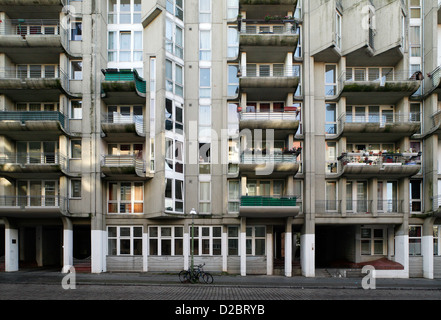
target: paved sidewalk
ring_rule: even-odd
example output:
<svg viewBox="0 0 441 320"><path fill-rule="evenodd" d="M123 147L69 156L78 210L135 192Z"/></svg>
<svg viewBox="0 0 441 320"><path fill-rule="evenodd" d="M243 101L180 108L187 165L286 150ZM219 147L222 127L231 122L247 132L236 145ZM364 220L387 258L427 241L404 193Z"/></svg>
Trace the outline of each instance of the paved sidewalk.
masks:
<svg viewBox="0 0 441 320"><path fill-rule="evenodd" d="M357 289L362 287L362 278L336 278L338 277L307 278L298 276L289 278L282 276L263 276L250 275L243 277L239 275L226 275L214 274L214 282L211 286L255 287L272 288L295 288L322 289L326 288L345 289ZM160 285L195 286L190 284L181 284L177 274L171 273L156 273L152 272L142 273L108 273L99 274L81 273L75 273L75 280L78 285L112 285L116 286L145 285ZM59 270L30 269L13 272L0 272L0 284L13 284L24 283L35 284L60 284L66 274L62 274ZM402 289L425 290L441 290L441 279L429 279L414 278L410 279L376 279L376 289Z"/></svg>

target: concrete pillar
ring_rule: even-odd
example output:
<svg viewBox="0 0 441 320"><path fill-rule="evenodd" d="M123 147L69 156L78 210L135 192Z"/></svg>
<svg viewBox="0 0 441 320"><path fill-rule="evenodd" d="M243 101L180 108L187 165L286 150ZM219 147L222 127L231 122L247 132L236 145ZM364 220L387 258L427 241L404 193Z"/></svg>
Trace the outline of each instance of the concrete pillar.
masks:
<svg viewBox="0 0 441 320"><path fill-rule="evenodd" d="M106 272L106 265L107 243L106 241L107 237L107 231L103 230L96 230L92 229L91 234L91 273L99 273Z"/></svg>
<svg viewBox="0 0 441 320"><path fill-rule="evenodd" d="M434 218L426 218L423 224L422 246L423 266L423 274L424 278L434 279L434 263L433 240L433 230Z"/></svg>
<svg viewBox="0 0 441 320"><path fill-rule="evenodd" d="M395 261L403 265L405 277L408 277L409 275L409 231L408 221L406 219L403 224L397 227L395 234Z"/></svg>
<svg viewBox="0 0 441 320"><path fill-rule="evenodd" d="M228 260L227 262L228 254L228 230L227 226L223 226L222 231L222 236L221 240L222 244L222 253L221 251L222 259L222 272L228 272Z"/></svg>
<svg viewBox="0 0 441 320"><path fill-rule="evenodd" d="M18 228L5 218L4 217L5 225L5 271L8 272L19 271L19 235Z"/></svg>
<svg viewBox="0 0 441 320"><path fill-rule="evenodd" d="M273 248L274 250L273 239L274 234L273 230L273 226L267 226L266 231L266 237L267 257L267 275L273 275L274 263L273 265L274 255Z"/></svg>
<svg viewBox="0 0 441 320"><path fill-rule="evenodd" d="M378 179L376 178L372 178L370 183L368 183L368 194L372 195L371 196L372 204L371 211L373 215L374 216L378 216Z"/></svg>
<svg viewBox="0 0 441 320"><path fill-rule="evenodd" d="M43 228L41 225L36 227L36 258L37 266L41 267L42 265L43 267L43 251L42 246L43 232Z"/></svg>
<svg viewBox="0 0 441 320"><path fill-rule="evenodd" d="M190 267L191 243L190 245L191 239L191 235L190 237L191 231L191 224L184 226L183 243L184 266L184 269L186 270Z"/></svg>
<svg viewBox="0 0 441 320"><path fill-rule="evenodd" d="M302 275L305 277L315 277L315 239L314 226L310 226L308 229L304 224L301 236L301 261Z"/></svg>
<svg viewBox="0 0 441 320"><path fill-rule="evenodd" d="M68 273L70 269L73 264L73 225L71 220L67 217L63 217L62 219L63 225L63 267L62 272L64 273Z"/></svg>
<svg viewBox="0 0 441 320"><path fill-rule="evenodd" d="M247 73L246 75L246 71L247 61L246 52L242 52L241 55L241 64L240 62L241 72L243 77L246 77Z"/></svg>
<svg viewBox="0 0 441 320"><path fill-rule="evenodd" d="M241 276L246 276L246 219L245 217L241 217L240 224L240 247L239 245L240 251L240 272Z"/></svg>
<svg viewBox="0 0 441 320"><path fill-rule="evenodd" d="M292 251L293 253L292 246L292 226L293 218L289 217L286 222L285 237L285 276L288 277L292 277Z"/></svg>
<svg viewBox="0 0 441 320"><path fill-rule="evenodd" d="M147 252L148 244L148 227L146 224L144 227L145 232L143 232L142 246L143 250L143 270L144 272L148 272L148 250ZM184 258L185 260L185 255Z"/></svg>

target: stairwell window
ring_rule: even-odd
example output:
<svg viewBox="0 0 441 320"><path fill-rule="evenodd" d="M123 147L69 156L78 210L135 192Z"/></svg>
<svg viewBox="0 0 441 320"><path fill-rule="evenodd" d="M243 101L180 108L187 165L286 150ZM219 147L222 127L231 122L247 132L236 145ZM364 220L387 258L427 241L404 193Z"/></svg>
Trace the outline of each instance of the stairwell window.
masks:
<svg viewBox="0 0 441 320"><path fill-rule="evenodd" d="M81 155L82 145L81 146L82 140L78 139L79 140L75 139L76 140L71 140L71 159L81 159Z"/></svg>
<svg viewBox="0 0 441 320"><path fill-rule="evenodd" d="M82 101L80 100L72 100L70 101L71 107L71 114L70 112L71 119L82 119Z"/></svg>
<svg viewBox="0 0 441 320"><path fill-rule="evenodd" d="M70 194L71 198L81 198L81 179L72 179L71 182Z"/></svg>
<svg viewBox="0 0 441 320"><path fill-rule="evenodd" d="M73 80L82 80L82 70L83 64L81 60L74 60L72 61L71 62L71 75L70 79Z"/></svg>
<svg viewBox="0 0 441 320"><path fill-rule="evenodd" d="M75 18L74 21L71 21L70 26L71 31L70 34L70 40L75 41L81 41L82 39L82 19L80 18Z"/></svg>
<svg viewBox="0 0 441 320"><path fill-rule="evenodd" d="M328 96L335 96L337 93L337 66L333 64L331 65L325 65L325 95Z"/></svg>
<svg viewBox="0 0 441 320"><path fill-rule="evenodd" d="M342 14L341 16L340 12L336 11L336 19L335 30L336 40L335 38L336 46L337 48L341 49L342 39Z"/></svg>
<svg viewBox="0 0 441 320"><path fill-rule="evenodd" d="M326 104L325 117L325 133L328 134L337 134L337 123L336 108L336 104Z"/></svg>

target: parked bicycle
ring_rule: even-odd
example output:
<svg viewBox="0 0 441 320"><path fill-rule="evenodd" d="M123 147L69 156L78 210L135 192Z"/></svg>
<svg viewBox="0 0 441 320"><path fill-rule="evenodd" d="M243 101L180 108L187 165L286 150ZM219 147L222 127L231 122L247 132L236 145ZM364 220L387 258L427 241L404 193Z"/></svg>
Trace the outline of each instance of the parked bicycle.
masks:
<svg viewBox="0 0 441 320"><path fill-rule="evenodd" d="M205 263L194 267L191 271L191 267L187 270L182 270L179 274L179 278L182 284L183 283L196 283L198 282L208 284L212 284L214 280L213 276L210 273L203 270L203 266L205 266Z"/></svg>

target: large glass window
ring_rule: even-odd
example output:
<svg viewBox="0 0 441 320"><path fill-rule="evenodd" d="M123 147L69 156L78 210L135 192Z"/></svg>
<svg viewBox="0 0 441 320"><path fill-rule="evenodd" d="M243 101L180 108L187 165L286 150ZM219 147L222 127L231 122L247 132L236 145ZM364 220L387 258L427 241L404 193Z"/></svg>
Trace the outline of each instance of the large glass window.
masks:
<svg viewBox="0 0 441 320"><path fill-rule="evenodd" d="M149 229L149 255L156 256L168 256L183 255L183 226L150 226Z"/></svg>
<svg viewBox="0 0 441 320"><path fill-rule="evenodd" d="M266 232L266 228L263 226L246 226L246 254L254 256L261 256L265 255Z"/></svg>
<svg viewBox="0 0 441 320"><path fill-rule="evenodd" d="M143 255L142 241L143 227L141 226L107 226L108 250L108 255L114 256L119 255L127 255L138 256Z"/></svg>
<svg viewBox="0 0 441 320"><path fill-rule="evenodd" d="M222 241L221 242L222 231L222 227L213 226L194 226L194 255L208 255L217 256L221 255Z"/></svg>
<svg viewBox="0 0 441 320"><path fill-rule="evenodd" d="M336 104L326 104L325 117L325 133L328 134L337 134L337 121L336 108Z"/></svg>
<svg viewBox="0 0 441 320"><path fill-rule="evenodd" d="M422 252L421 250L422 234L422 226L418 225L410 225L409 228L409 255L412 256L421 256Z"/></svg>
<svg viewBox="0 0 441 320"><path fill-rule="evenodd" d="M200 182L199 183L199 212L202 213L211 213L211 182L206 182L202 181Z"/></svg>
<svg viewBox="0 0 441 320"><path fill-rule="evenodd" d="M328 96L333 96L337 94L337 73L336 75L337 70L337 66L335 65L325 65L325 95Z"/></svg>
<svg viewBox="0 0 441 320"><path fill-rule="evenodd" d="M366 227L362 227L361 230L361 255L382 255L386 254L385 251L386 228Z"/></svg>
<svg viewBox="0 0 441 320"><path fill-rule="evenodd" d="M108 187L108 214L143 214L143 201L144 187L143 183L139 182L109 182Z"/></svg>

